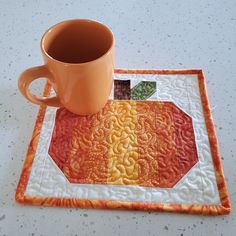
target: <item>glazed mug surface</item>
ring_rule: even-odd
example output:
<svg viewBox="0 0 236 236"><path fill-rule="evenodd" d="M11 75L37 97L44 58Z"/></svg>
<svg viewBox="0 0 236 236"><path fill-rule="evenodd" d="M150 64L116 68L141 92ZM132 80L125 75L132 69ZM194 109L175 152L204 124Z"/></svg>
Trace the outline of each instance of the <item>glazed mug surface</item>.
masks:
<svg viewBox="0 0 236 236"><path fill-rule="evenodd" d="M41 49L44 59L45 65L35 67L28 69L21 74L18 81L18 87L22 94L30 101L35 104L59 107L64 107L75 114L82 115L87 115L96 113L104 107L107 101L112 88L114 67L114 36L110 29L101 23L95 21L83 19L76 19L62 22L55 25L45 32L41 40ZM49 98L43 97L39 97L30 93L29 88L31 82L42 77L48 78L57 95Z"/></svg>

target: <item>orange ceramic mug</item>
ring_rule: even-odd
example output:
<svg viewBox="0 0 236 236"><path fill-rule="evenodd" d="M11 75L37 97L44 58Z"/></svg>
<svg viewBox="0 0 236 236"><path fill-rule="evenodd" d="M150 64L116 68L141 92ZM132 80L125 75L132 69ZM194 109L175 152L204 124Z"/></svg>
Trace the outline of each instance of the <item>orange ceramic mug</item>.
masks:
<svg viewBox="0 0 236 236"><path fill-rule="evenodd" d="M62 22L57 24L49 29L42 38L41 43L41 49L45 63L44 65L28 69L21 74L18 83L19 88L21 92L27 99L36 104L43 104L51 106L59 107L63 106L72 112L81 115L86 115L98 112L106 103L112 88L114 65L114 38L112 32L104 25L95 21L82 19L75 19ZM45 77L49 79L57 95L51 98L39 97L30 93L29 86L32 81L41 77Z"/></svg>

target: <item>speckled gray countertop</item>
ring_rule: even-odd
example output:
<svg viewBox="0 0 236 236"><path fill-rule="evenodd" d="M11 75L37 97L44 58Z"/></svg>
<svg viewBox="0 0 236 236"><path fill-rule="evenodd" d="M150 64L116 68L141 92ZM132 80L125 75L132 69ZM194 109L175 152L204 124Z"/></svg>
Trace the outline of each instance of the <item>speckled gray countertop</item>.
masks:
<svg viewBox="0 0 236 236"><path fill-rule="evenodd" d="M1 82L0 95L0 235L90 235L234 235L236 231L236 216L235 212L236 198L236 127L235 123L236 115L236 1L209 1L203 0L187 1L89 1L26 1L0 0L0 78ZM158 69L173 68L203 68L206 76L207 86L220 145L221 155L233 209L231 215L220 217L191 216L177 214L124 211L90 210L36 207L17 205L14 200L15 189L18 180L29 141L31 136L38 107L27 102L19 93L17 89L17 77L24 69L42 63L39 47L40 38L46 29L56 23L69 18L92 18L107 24L114 32L116 40L116 67L137 68L154 68ZM34 87L42 85L38 83Z"/></svg>

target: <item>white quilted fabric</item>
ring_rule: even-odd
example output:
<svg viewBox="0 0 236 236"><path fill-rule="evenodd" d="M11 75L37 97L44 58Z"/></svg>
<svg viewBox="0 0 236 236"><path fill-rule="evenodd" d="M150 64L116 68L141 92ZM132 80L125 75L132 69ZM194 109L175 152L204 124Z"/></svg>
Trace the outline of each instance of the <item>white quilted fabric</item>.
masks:
<svg viewBox="0 0 236 236"><path fill-rule="evenodd" d="M53 129L56 110L55 108L48 107L46 112L38 145L30 176L25 194L29 196L41 196L73 198L110 200L119 201L130 201L149 202L172 203L207 204L219 204L220 202L214 171L207 132L206 130L199 91L197 75L159 75L129 74L115 74L116 79L131 79L131 87L144 80L149 81L156 81L157 92L148 100L172 101L185 112L192 117L198 154L199 162L178 182L174 188L151 188L147 187L91 184L72 184L68 182L61 171L52 160L48 154L48 150ZM110 97L113 98L113 90Z"/></svg>

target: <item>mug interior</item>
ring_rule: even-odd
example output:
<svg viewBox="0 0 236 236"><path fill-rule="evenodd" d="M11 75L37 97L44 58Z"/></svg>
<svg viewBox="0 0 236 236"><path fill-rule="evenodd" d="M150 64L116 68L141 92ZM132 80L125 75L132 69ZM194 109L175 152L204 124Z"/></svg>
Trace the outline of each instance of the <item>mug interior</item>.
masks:
<svg viewBox="0 0 236 236"><path fill-rule="evenodd" d="M111 49L113 42L113 36L111 31L105 26L100 23L94 21L88 20L70 20L57 24L47 31L43 37L42 42L42 48L45 52L48 55L55 60L66 63L84 63L88 62L93 61L101 57L105 54Z"/></svg>

